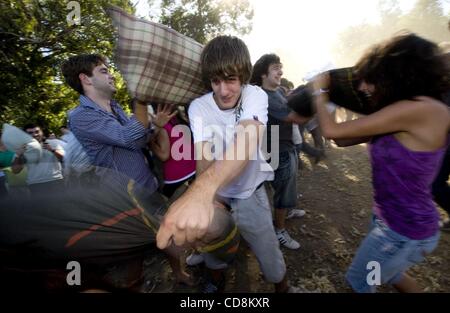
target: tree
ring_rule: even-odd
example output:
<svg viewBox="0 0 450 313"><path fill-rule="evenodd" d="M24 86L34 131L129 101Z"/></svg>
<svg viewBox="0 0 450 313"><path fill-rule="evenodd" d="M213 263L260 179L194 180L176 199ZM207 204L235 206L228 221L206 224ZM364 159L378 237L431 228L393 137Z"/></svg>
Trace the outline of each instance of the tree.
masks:
<svg viewBox="0 0 450 313"><path fill-rule="evenodd" d="M369 47L386 39L403 30L411 31L432 41L439 42L447 40L448 34L447 30L449 18L449 14L444 14L443 8L439 0L418 0L412 10L406 13L402 13L397 0L381 0L378 7L380 18L378 24L371 24L365 23L350 27L341 33L334 45L334 49L336 57L336 63L340 66L350 66L355 64L355 63Z"/></svg>
<svg viewBox="0 0 450 313"><path fill-rule="evenodd" d="M65 121L66 111L77 104L77 95L64 83L60 75L60 63L69 56L81 53L99 53L111 58L113 49L114 35L112 24L104 10L109 3L117 5L131 13L135 11L129 0L91 0L77 1L80 5L80 25L71 25L67 19L73 9L67 6L70 1L50 0L9 0L0 2L0 77L0 121L14 124L20 127L29 122L35 122L55 132ZM123 100L128 100L123 80L118 75L119 94Z"/></svg>
<svg viewBox="0 0 450 313"><path fill-rule="evenodd" d="M252 27L253 10L250 6L248 0L162 0L159 6L154 1L149 0L149 6L158 12L151 17L158 22L168 26L175 30L204 44L209 40L218 35L222 34L226 31L232 34L238 34L243 35L247 34L251 31Z"/></svg>
<svg viewBox="0 0 450 313"><path fill-rule="evenodd" d="M411 31L430 40L437 42L440 42L448 40L448 25L450 14L444 14L442 3L437 0L418 0L410 13L402 17L402 18L399 22L400 27Z"/></svg>

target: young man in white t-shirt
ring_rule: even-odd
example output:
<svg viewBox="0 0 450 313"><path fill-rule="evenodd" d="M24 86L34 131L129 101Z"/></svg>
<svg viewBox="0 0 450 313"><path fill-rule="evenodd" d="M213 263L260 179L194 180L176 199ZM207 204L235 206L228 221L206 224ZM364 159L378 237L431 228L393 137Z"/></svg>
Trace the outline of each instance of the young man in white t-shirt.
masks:
<svg viewBox="0 0 450 313"><path fill-rule="evenodd" d="M61 163L65 154L63 147L59 145L53 147L45 141L45 138L42 130L40 126L32 124L29 124L24 127L24 130L42 145L42 156L38 161L34 162L27 161L23 156L24 150L17 154L17 160L16 164L13 168L13 173L17 174L22 171L23 167L27 165L27 184L29 189L32 194L38 194L50 192L57 194L64 191L64 187L62 169Z"/></svg>
<svg viewBox="0 0 450 313"><path fill-rule="evenodd" d="M285 292L294 288L288 286L286 278L286 267L272 223L272 214L263 182L273 179L273 170L263 159L260 147L267 119L268 98L265 92L259 87L248 85L252 69L249 52L244 42L236 37L226 36L219 36L208 43L202 52L201 61L203 79L210 92L203 96L194 100L189 109L189 116L195 144L198 177L190 187L169 209L159 230L157 237L158 247L164 248L173 241L178 245L195 242L201 240L213 218L214 206L218 205L217 200L227 203L232 209L231 213L243 238L247 241L257 258L266 280L275 284L276 292ZM207 257L205 261L208 268L219 269L224 268Z"/></svg>

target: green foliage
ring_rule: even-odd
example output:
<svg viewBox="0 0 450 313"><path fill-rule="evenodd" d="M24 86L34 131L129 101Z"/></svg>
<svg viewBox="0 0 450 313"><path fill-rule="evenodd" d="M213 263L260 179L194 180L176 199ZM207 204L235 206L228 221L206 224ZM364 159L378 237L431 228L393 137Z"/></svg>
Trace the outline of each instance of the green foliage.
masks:
<svg viewBox="0 0 450 313"><path fill-rule="evenodd" d="M365 23L350 27L341 33L335 45L336 63L340 66L347 66L354 65L364 52L367 49L371 46L393 36L395 34L405 30L413 32L437 43L447 41L449 37L449 31L448 26L450 16L449 12L445 13L439 0L417 0L414 7L410 12L402 13L397 0L381 0L379 6L380 21L376 25Z"/></svg>
<svg viewBox="0 0 450 313"><path fill-rule="evenodd" d="M253 10L247 0L162 0L160 4L157 8L159 14L156 18L157 22L164 24L175 30L204 44L211 39L220 34L226 33L236 35L243 35L247 34L251 31L252 27ZM149 4L152 9L156 7L155 1L150 0Z"/></svg>
<svg viewBox="0 0 450 313"><path fill-rule="evenodd" d="M52 0L2 0L0 4L0 82L0 122L6 122L14 124L20 127L29 122L37 123L54 132L65 122L67 111L77 105L77 94L68 87L60 76L60 68L61 62L70 56L82 53L99 53L111 58L113 53L114 32L110 20L103 9L109 4L114 4L131 13L135 11L130 0L85 0L77 1L80 5L80 13L81 21L80 25L69 25L67 18L68 14L74 10L66 5L70 1ZM130 102L123 79L118 75L118 99L121 103Z"/></svg>
<svg viewBox="0 0 450 313"><path fill-rule="evenodd" d="M67 5L71 0L1 0L0 5L0 82L0 123L6 122L14 124L20 127L29 122L37 123L50 131L57 133L60 126L66 123L66 112L78 104L78 95L65 84L60 73L60 64L70 56L82 53L100 53L111 59L113 55L114 31L110 20L103 9L109 4L115 4L130 13L136 12L130 0L79 0L81 23L77 25L70 25L67 19L73 11L73 7ZM176 1L164 0L160 9L160 20L164 23L202 43L214 36L229 29L243 35L250 32L253 13L247 0L184 0ZM124 80L111 63L118 90L115 97L128 113L130 100Z"/></svg>

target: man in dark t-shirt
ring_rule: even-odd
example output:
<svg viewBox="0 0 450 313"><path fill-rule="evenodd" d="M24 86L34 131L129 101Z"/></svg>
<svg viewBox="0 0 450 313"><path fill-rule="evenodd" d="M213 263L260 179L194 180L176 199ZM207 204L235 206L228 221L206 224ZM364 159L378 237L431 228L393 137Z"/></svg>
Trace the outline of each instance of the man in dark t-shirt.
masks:
<svg viewBox="0 0 450 313"><path fill-rule="evenodd" d="M271 158L278 158L278 166L275 170L275 177L272 183L274 190L274 194L273 201L275 209L274 218L275 230L280 244L290 249L297 249L301 246L297 241L291 238L285 227L285 221L287 216L301 216L305 214L305 211L296 209L297 201L297 192L296 175L298 167L298 157L293 140L293 123L299 124L303 124L309 120L309 117L303 117L290 109L287 105L287 100L280 88L282 73L282 65L278 56L274 54L266 54L255 63L251 82L262 87L268 95L269 104L268 109L268 144L270 151ZM273 131L278 131L280 141L276 143L271 141ZM270 162L273 164L277 164L277 162Z"/></svg>

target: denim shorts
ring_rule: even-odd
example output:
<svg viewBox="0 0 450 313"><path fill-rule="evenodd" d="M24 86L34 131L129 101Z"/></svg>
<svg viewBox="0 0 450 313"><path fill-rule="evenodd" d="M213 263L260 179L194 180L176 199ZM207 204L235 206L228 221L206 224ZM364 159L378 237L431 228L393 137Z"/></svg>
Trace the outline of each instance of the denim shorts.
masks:
<svg viewBox="0 0 450 313"><path fill-rule="evenodd" d="M297 185L296 183L298 167L298 155L295 149L291 151L284 151L279 153L279 166L275 171L275 175L274 179L271 183L274 190L273 201L274 208L281 209L291 209L297 207Z"/></svg>
<svg viewBox="0 0 450 313"><path fill-rule="evenodd" d="M422 240L413 240L407 237L403 236L389 228L383 221L376 217L373 218L371 230L360 246L346 274L346 279L354 291L362 293L376 292L377 284L373 278L374 270L373 261L378 262L379 266L379 278L378 282L381 284L396 284L401 280L403 273L411 267L423 261L426 255L431 253L436 247L439 241L440 233Z"/></svg>

